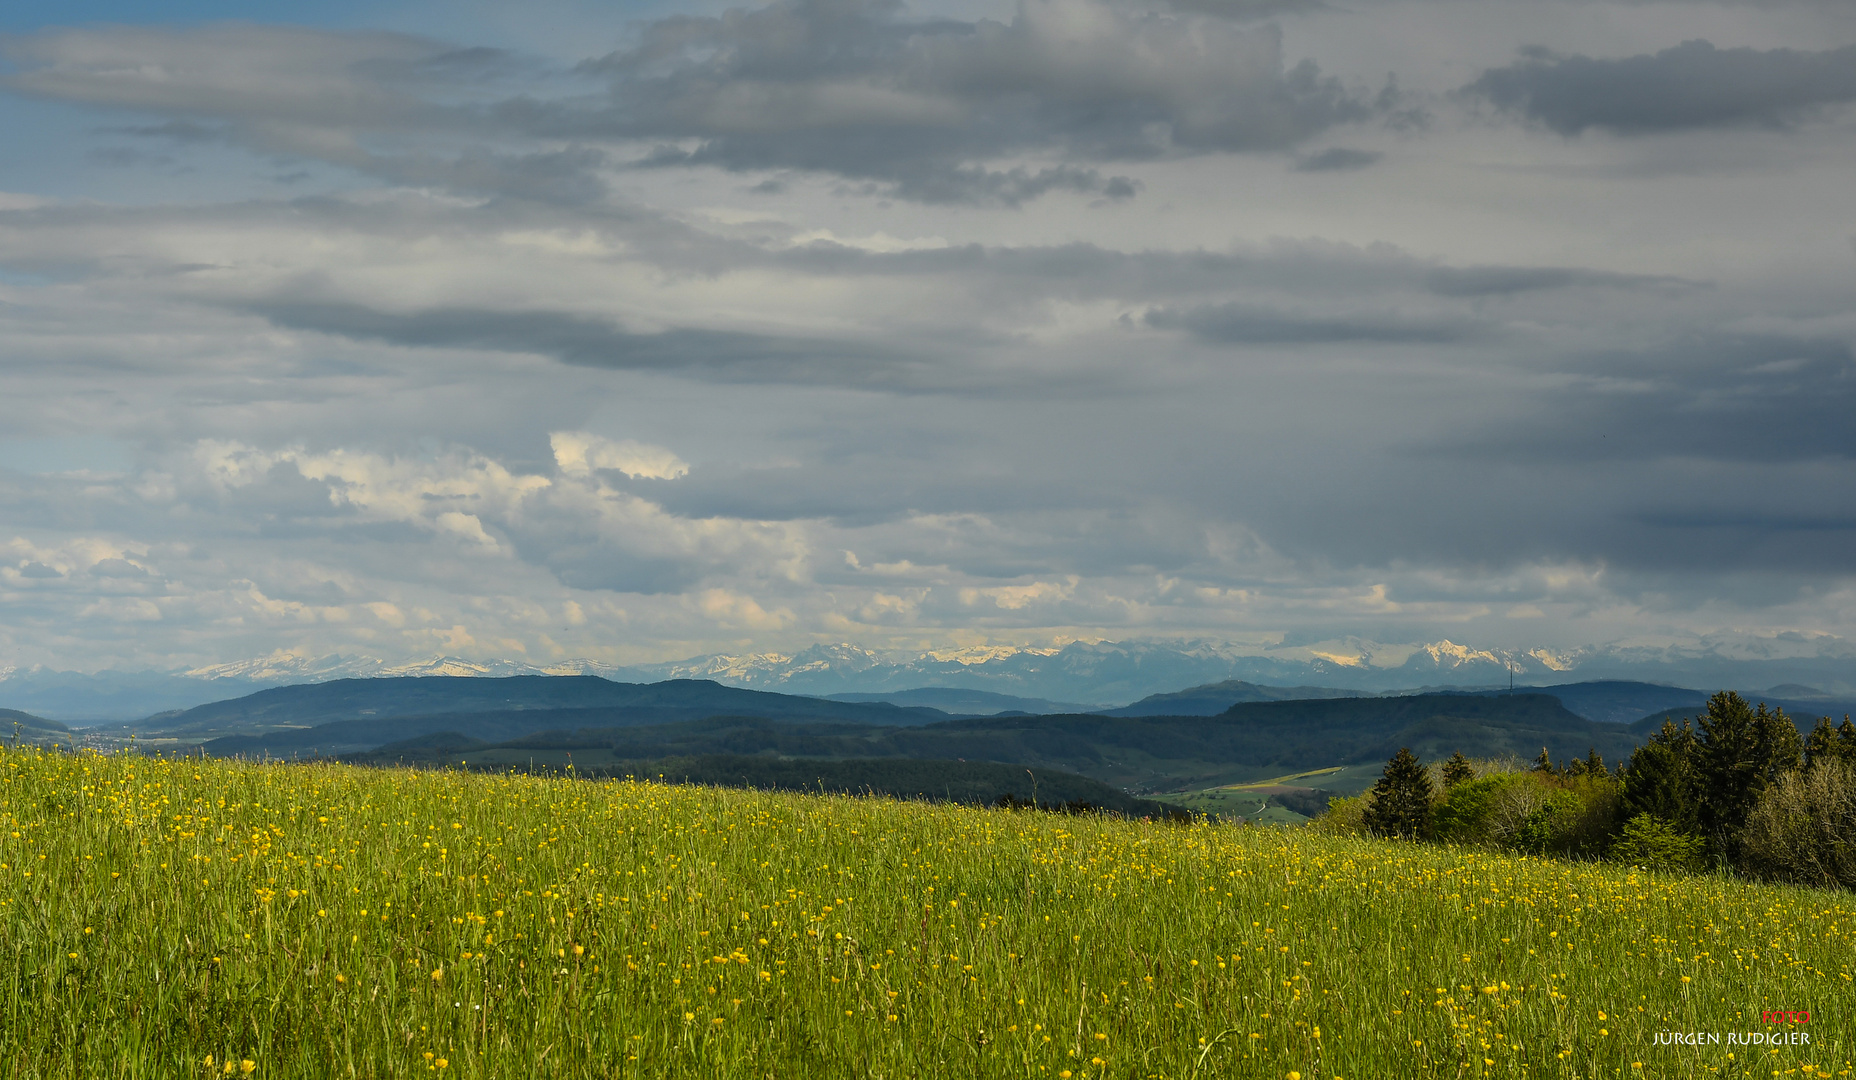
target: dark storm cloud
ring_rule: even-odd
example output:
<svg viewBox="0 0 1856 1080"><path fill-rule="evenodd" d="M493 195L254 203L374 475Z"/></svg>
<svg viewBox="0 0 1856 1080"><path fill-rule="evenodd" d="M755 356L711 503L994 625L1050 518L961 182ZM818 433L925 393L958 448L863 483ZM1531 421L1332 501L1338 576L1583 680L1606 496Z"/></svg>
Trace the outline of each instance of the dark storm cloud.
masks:
<svg viewBox="0 0 1856 1080"><path fill-rule="evenodd" d="M1382 153L1342 147L1334 147L1302 158L1295 163L1296 171L1307 172L1355 171L1369 167L1383 157Z"/></svg>
<svg viewBox="0 0 1856 1080"><path fill-rule="evenodd" d="M1706 40L1692 40L1660 52L1616 59L1556 55L1542 50L1528 50L1516 64L1486 71L1461 92L1483 98L1498 107L1570 137L1595 126L1629 136L1687 129L1745 126L1784 127L1830 105L1856 101L1856 45L1814 53L1788 49L1717 48Z"/></svg>
<svg viewBox="0 0 1856 1080"><path fill-rule="evenodd" d="M1509 460L1634 462L1666 456L1734 463L1774 463L1856 459L1856 354L1847 342L1827 339L1718 334L1681 339L1649 351L1590 355L1558 367L1567 380L1562 387L1529 395L1526 416L1505 416L1469 439L1438 447L1445 454L1499 455Z"/></svg>
<svg viewBox="0 0 1856 1080"><path fill-rule="evenodd" d="M1235 303L1179 309L1159 308L1148 311L1142 320L1152 328L1185 331L1205 341L1218 344L1441 343L1460 341L1481 329L1466 319L1426 317L1414 318L1392 313L1354 314L1304 314Z"/></svg>
<svg viewBox="0 0 1856 1080"><path fill-rule="evenodd" d="M898 382L909 360L892 349L833 341L703 329L675 329L654 333L631 333L605 321L557 311L494 311L475 308L437 308L402 314L346 303L260 302L246 308L280 326L405 346L474 349L545 355L576 366L633 370L705 370L729 380L784 382L830 382L850 385Z"/></svg>
<svg viewBox="0 0 1856 1080"><path fill-rule="evenodd" d="M1083 170L1001 175L974 163L1008 155L1053 153L1078 161L1138 160L1179 154L1286 149L1335 124L1367 118L1373 109L1307 60L1285 70L1279 31L1187 16L1138 15L1082 0L1029 0L1013 21L906 20L893 2L788 0L716 17L675 17L647 25L634 46L584 66L612 82L613 106L593 113L522 103L507 112L534 129L698 140L695 147L671 151L670 160L741 170L796 168L885 183L900 196L927 202L1003 201L1057 188L1126 195L1132 182Z"/></svg>

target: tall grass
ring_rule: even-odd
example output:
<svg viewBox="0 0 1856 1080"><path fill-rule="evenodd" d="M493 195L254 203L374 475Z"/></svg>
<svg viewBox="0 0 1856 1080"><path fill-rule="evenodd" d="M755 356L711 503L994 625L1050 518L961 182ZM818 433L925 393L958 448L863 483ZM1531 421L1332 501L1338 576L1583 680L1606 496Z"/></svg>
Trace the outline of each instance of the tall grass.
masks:
<svg viewBox="0 0 1856 1080"><path fill-rule="evenodd" d="M0 753L0 1068L8 1076L254 1076L1177 1077L1847 1075L1856 915L1847 895L1217 823L1182 826L867 800L555 779L8 752ZM1654 1031L1766 1031L1762 1009L1812 1009L1809 1047L1653 1046Z"/></svg>

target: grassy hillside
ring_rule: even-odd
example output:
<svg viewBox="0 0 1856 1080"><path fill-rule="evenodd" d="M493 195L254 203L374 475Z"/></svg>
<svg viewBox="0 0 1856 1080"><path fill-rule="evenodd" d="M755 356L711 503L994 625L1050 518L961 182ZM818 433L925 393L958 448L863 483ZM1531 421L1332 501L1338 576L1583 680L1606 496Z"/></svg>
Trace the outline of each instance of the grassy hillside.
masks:
<svg viewBox="0 0 1856 1080"><path fill-rule="evenodd" d="M15 1076L296 1077L1035 1077L1296 1078L1832 1075L1853 1068L1842 1018L1856 1008L1856 910L1843 895L1238 826L1185 826L872 800L610 782L0 751L0 1016L0 1058ZM1812 1045L1753 1050L1655 1046L1656 1031L1767 1032L1761 1008L1811 1008Z"/></svg>
<svg viewBox="0 0 1856 1080"><path fill-rule="evenodd" d="M873 795L916 801L942 801L990 807L1005 799L1030 807L1108 812L1131 817L1168 817L1183 813L1162 803L1135 798L1104 784L1070 773L991 763L882 759L786 760L737 755L708 755L622 763L589 771L590 777L647 779L666 782L826 794Z"/></svg>

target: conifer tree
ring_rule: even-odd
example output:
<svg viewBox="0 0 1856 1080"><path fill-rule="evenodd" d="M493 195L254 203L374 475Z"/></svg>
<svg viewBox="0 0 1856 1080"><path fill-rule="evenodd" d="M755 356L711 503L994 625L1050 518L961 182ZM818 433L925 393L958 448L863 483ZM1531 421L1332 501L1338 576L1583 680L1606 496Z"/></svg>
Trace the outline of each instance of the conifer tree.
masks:
<svg viewBox="0 0 1856 1080"><path fill-rule="evenodd" d="M1448 790L1475 777L1475 770L1469 760L1457 750L1444 764L1442 772L1445 789Z"/></svg>
<svg viewBox="0 0 1856 1080"><path fill-rule="evenodd" d="M1418 839L1428 833L1435 789L1425 768L1407 748L1401 748L1389 761L1371 793L1371 803L1363 816L1363 823L1375 834L1401 839Z"/></svg>
<svg viewBox="0 0 1856 1080"><path fill-rule="evenodd" d="M1799 767L1802 745L1795 725L1781 709L1768 711L1763 703L1755 710L1735 692L1723 691L1710 698L1705 715L1700 718L1696 762L1699 820L1702 830L1730 859L1739 856L1737 837L1762 792L1784 772Z"/></svg>
<svg viewBox="0 0 1856 1080"><path fill-rule="evenodd" d="M1856 763L1856 726L1846 714L1842 724L1832 729L1830 717L1821 717L1811 734L1804 743L1804 753L1807 770L1832 762L1845 762Z"/></svg>
<svg viewBox="0 0 1856 1080"><path fill-rule="evenodd" d="M1625 819L1645 813L1685 833L1698 831L1698 797L1695 761L1698 751L1697 739L1686 718L1679 727L1672 721L1666 720L1663 727L1633 752L1624 773L1623 798Z"/></svg>

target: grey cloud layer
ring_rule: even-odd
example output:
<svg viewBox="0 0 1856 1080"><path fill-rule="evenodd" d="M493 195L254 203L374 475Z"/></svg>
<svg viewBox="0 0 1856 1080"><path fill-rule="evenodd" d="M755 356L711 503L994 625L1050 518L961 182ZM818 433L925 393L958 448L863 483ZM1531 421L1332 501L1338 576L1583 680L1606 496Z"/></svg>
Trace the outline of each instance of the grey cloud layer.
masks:
<svg viewBox="0 0 1856 1080"><path fill-rule="evenodd" d="M1788 49L1717 48L1706 40L1691 40L1657 53L1612 60L1554 54L1536 49L1511 66L1489 70L1463 89L1564 135L1576 135L1592 127L1629 135L1742 125L1783 126L1833 105L1856 101L1856 46L1813 52Z"/></svg>
<svg viewBox="0 0 1856 1080"><path fill-rule="evenodd" d="M1368 119L1377 106L1305 61L1285 66L1280 30L1190 12L1144 13L1090 0L1025 0L1011 22L907 17L896 3L784 1L713 17L672 17L643 25L634 46L579 65L577 76L607 85L597 94L567 71L524 72L522 62L498 50L459 48L407 35L225 26L187 33L116 27L10 38L6 51L23 69L10 80L16 90L67 101L185 117L165 124L118 127L121 132L188 140L227 137L265 151L317 158L391 180L570 202L597 199L608 144L657 143L637 165L714 165L733 170L808 170L876 184L898 197L927 202L1022 203L1054 190L1131 197L1140 184L1091 164L1181 155L1286 149L1337 124ZM447 151L444 137L461 134L555 142L548 150L487 146ZM394 133L407 144L380 152L354 137L359 132ZM1358 160L1330 150L1314 167L1347 167ZM509 93L506 82L525 74L543 91ZM1252 13L1291 5L1250 5Z"/></svg>
<svg viewBox="0 0 1856 1080"><path fill-rule="evenodd" d="M745 169L802 168L891 182L903 196L938 202L985 196L1014 201L1052 185L1132 194L1127 181L1104 180L1092 170L1009 174L971 169L967 162L1025 153L1056 153L1085 160L1135 160L1180 153L1283 149L1336 124L1370 116L1370 108L1307 60L1285 70L1279 31L1188 17L1139 16L1088 3L1026 0L1011 23L904 20L894 4L797 1L711 18L672 18L649 26L638 45L589 65L612 80L625 132L702 140L669 160Z"/></svg>
<svg viewBox="0 0 1856 1080"><path fill-rule="evenodd" d="M1366 635L1561 644L1746 625L1856 633L1856 478L1847 178L1852 152L1805 122L1837 119L1848 40L1729 45L1747 11L1707 5L1709 47L1678 4L1609 12L1636 35L1609 61L1581 18L1553 52L1510 60L1533 31L1490 32L1521 6L1493 0L1482 36L1430 32L1457 17L1435 0L1363 5L1029 0L1003 20L863 3L786 3L643 24L599 60L474 48L467 25L424 36L258 26L55 30L7 41L19 93L89 110L73 147L159 147L167 177L255 152L264 174L301 167L305 178L136 206L0 187L0 463L0 646L0 664L70 652L212 661L272 648L643 659L840 639L908 645L1140 633ZM1458 98L1420 100L1377 91L1416 57L1436 71L1486 73ZM21 436L108 444L63 472L8 449ZM1683 140L1540 138L1527 124L1562 132L1687 130ZM1685 167L1648 178L1631 164L1678 140ZM152 175L151 161L125 153L111 175ZM1500 124L1465 117L1464 101L1492 103Z"/></svg>

